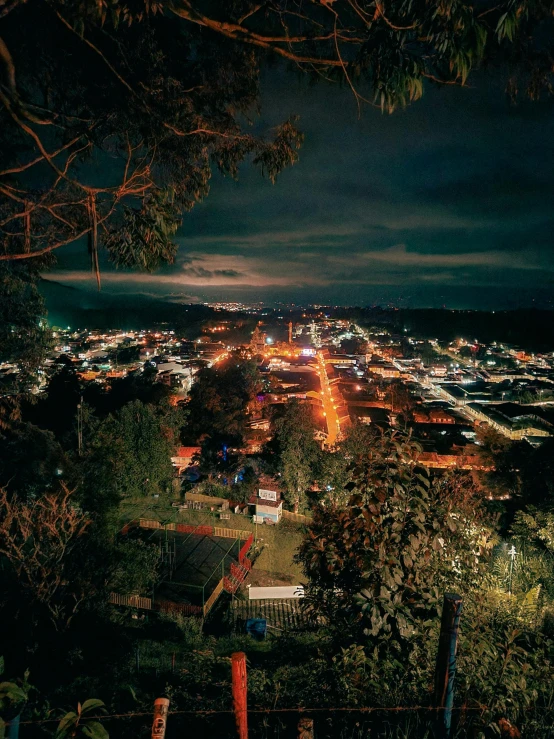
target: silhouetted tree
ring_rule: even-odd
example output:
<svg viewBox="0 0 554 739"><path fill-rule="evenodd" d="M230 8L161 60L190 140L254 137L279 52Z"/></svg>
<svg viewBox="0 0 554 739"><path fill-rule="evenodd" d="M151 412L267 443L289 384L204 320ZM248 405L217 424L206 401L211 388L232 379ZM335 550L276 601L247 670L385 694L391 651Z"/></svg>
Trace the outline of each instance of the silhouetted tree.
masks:
<svg viewBox="0 0 554 739"><path fill-rule="evenodd" d="M187 407L188 417L183 433L184 438L194 442L205 436L218 437L222 445L239 447L243 445L246 428L246 410L253 401L260 387L260 377L254 362L243 360L229 359L228 361L214 367L201 370L197 375L190 393L190 399Z"/></svg>
<svg viewBox="0 0 554 739"><path fill-rule="evenodd" d="M90 522L89 517L77 509L72 500L72 493L63 484L58 491L47 493L30 502L22 502L17 497L12 498L5 489L0 489L0 552L17 577L18 586L23 597L20 607L38 609L34 617L40 620L40 612L46 613L57 630L67 628L73 617L86 600L89 594L75 568L75 551L80 546Z"/></svg>
<svg viewBox="0 0 554 739"><path fill-rule="evenodd" d="M293 399L275 412L271 425L273 435L271 441L266 445L265 456L271 470L281 477L285 499L295 512L306 507L307 500L306 493L317 477L320 466L321 449L314 437L316 426L311 413L311 406Z"/></svg>
<svg viewBox="0 0 554 739"><path fill-rule="evenodd" d="M401 649L402 642L420 634L427 619L436 617L440 591L474 584L484 572L481 555L486 555L492 547L494 522L465 478L430 478L425 470L417 465L419 447L398 434L383 436L363 462L356 467L347 488L351 494L347 503L330 500L315 507L313 520L298 556L309 579L309 597L313 607L326 615L337 630L347 627L348 640L354 633L376 645L379 640L390 641L392 651Z"/></svg>
<svg viewBox="0 0 554 739"><path fill-rule="evenodd" d="M16 423L4 435L0 435L0 487L4 488L11 494L16 493L22 500L33 499L58 486L59 478L72 479L73 474L71 462L52 432L41 429L29 423Z"/></svg>
<svg viewBox="0 0 554 739"><path fill-rule="evenodd" d="M171 457L177 444L178 429L173 409L153 406L134 401L125 405L117 414L109 416L96 427L94 435L87 448L83 463L83 476L79 491L79 498L85 510L99 516L108 514L115 509L123 497L140 497L168 492L173 475Z"/></svg>

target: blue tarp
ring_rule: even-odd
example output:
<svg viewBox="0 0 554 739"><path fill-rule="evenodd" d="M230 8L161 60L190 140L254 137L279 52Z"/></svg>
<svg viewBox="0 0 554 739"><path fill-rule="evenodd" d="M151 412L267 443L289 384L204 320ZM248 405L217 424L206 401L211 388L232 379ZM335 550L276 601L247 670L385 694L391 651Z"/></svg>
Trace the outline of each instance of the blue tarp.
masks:
<svg viewBox="0 0 554 739"><path fill-rule="evenodd" d="M267 619L251 618L246 620L246 632L258 640L262 640L265 638L267 631Z"/></svg>

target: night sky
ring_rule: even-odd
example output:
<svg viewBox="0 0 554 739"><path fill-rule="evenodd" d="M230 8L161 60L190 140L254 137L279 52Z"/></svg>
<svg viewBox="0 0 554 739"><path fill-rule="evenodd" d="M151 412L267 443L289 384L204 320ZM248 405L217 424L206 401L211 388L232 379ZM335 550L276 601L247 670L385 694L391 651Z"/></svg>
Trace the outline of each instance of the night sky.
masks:
<svg viewBox="0 0 554 739"><path fill-rule="evenodd" d="M470 88L427 88L422 100L390 116L366 105L359 118L351 90L323 83L313 87L280 67L264 75L261 131L297 112L306 137L298 163L281 174L275 186L245 165L237 182L214 175L210 196L185 217L178 235L179 253L175 264L151 276L115 270L103 264L104 296L138 294L178 302L228 299L365 305L390 302L406 306L442 306L492 309L533 305L553 307L554 297L553 201L554 191L554 102L526 103L515 109L507 103L500 84L484 76L472 79ZM79 289L71 297L94 306L96 288L82 244L61 250L58 265L47 278Z"/></svg>

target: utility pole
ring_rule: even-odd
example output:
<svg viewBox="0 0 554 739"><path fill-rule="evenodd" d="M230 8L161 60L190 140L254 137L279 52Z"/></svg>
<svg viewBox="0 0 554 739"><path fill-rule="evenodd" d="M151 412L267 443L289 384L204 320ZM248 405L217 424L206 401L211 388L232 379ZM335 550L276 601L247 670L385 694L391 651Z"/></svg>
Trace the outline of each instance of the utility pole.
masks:
<svg viewBox="0 0 554 739"><path fill-rule="evenodd" d="M513 594L512 593L512 581L513 575L514 563L517 553L514 545L513 544L508 552L511 559L510 563L509 578L509 595Z"/></svg>
<svg viewBox="0 0 554 739"><path fill-rule="evenodd" d="M438 650L435 674L434 706L438 709L443 709L438 711L438 738L443 739L448 739L450 735L454 694L454 680L456 669L456 656L459 624L462 608L462 599L459 595L446 593L444 597Z"/></svg>
<svg viewBox="0 0 554 739"><path fill-rule="evenodd" d="M80 402L77 407L77 425L78 447L78 456L80 457L82 456L83 438L83 419L82 412L83 396L81 395Z"/></svg>

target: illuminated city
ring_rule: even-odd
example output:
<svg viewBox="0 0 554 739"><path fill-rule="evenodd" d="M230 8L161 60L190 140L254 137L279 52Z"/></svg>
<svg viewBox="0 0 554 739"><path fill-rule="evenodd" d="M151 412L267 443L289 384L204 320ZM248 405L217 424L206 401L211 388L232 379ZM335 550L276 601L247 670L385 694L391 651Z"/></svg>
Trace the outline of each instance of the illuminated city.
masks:
<svg viewBox="0 0 554 739"><path fill-rule="evenodd" d="M0 0L0 739L554 739L554 259L552 215L554 184L554 5L530 0L387 2L380 0Z"/></svg>

